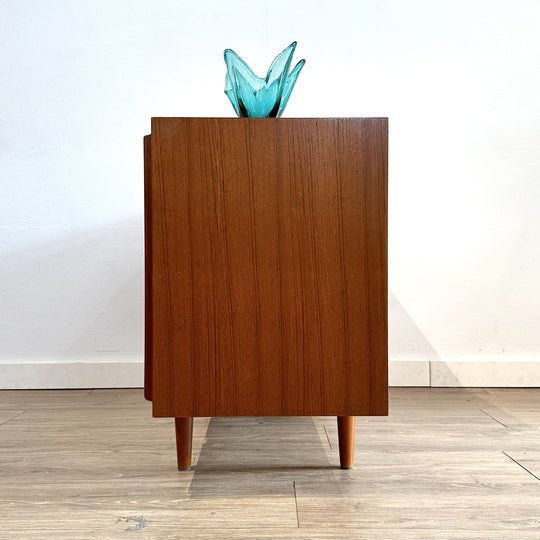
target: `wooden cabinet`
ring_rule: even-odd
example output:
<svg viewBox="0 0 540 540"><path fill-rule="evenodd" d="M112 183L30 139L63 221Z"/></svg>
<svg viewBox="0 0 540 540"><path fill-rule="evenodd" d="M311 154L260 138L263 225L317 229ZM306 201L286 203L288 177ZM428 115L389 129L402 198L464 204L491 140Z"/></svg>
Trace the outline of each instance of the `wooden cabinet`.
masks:
<svg viewBox="0 0 540 540"><path fill-rule="evenodd" d="M145 137L146 349L145 354L145 397L152 401L154 417L176 417L179 468L189 468L192 417L333 415L338 416L342 466L351 467L355 415L387 415L388 403L387 364L387 119L249 119L227 118L152 118L151 135Z"/></svg>

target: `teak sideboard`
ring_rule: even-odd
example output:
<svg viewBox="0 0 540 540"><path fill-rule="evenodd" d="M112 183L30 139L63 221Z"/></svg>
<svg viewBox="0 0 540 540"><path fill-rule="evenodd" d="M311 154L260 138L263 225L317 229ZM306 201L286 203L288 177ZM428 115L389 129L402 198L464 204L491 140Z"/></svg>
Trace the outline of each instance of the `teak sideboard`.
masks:
<svg viewBox="0 0 540 540"><path fill-rule="evenodd" d="M154 417L175 417L178 466L182 471L191 467L191 442L194 417L235 416L337 416L341 467L350 468L353 464L355 416L388 414L387 303L387 187L388 119L379 118L248 119L244 118L152 118L151 135L144 137L145 181L145 398L152 401Z"/></svg>

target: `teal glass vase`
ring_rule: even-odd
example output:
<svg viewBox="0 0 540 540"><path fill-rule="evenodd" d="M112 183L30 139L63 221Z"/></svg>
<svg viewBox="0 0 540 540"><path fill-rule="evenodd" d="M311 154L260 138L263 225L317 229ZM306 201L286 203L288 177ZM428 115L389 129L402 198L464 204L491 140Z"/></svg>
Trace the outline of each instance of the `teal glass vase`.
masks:
<svg viewBox="0 0 540 540"><path fill-rule="evenodd" d="M305 63L304 59L300 60L289 74L292 59L297 43L294 42L275 58L270 67L265 78L257 77L250 68L231 48L224 51L224 57L227 68L225 87L225 92L239 117L263 118L270 117L281 117L302 67Z"/></svg>

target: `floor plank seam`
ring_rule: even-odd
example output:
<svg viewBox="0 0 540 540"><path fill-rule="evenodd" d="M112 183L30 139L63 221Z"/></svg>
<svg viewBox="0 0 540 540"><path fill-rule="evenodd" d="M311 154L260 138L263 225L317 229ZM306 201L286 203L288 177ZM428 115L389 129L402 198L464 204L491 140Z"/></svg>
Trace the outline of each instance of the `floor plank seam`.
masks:
<svg viewBox="0 0 540 540"><path fill-rule="evenodd" d="M13 420L17 419L19 417L29 411L26 410L24 411L23 411L11 418L3 422L0 422L0 425L4 425L7 424Z"/></svg>
<svg viewBox="0 0 540 540"><path fill-rule="evenodd" d="M296 512L297 526L299 528L300 528L299 517L298 509L298 505L296 489L296 484L294 480L293 483L293 487L295 503Z"/></svg>
<svg viewBox="0 0 540 540"><path fill-rule="evenodd" d="M324 426L324 430L326 434L327 439L331 450L333 450L332 443L331 443L329 435L325 424Z"/></svg>
<svg viewBox="0 0 540 540"><path fill-rule="evenodd" d="M535 478L540 481L540 478L533 473L511 456L504 451L502 451L502 453L527 472Z"/></svg>
<svg viewBox="0 0 540 540"><path fill-rule="evenodd" d="M492 419L501 425L506 428L508 428L508 426L491 415L482 409L480 408L479 410Z"/></svg>

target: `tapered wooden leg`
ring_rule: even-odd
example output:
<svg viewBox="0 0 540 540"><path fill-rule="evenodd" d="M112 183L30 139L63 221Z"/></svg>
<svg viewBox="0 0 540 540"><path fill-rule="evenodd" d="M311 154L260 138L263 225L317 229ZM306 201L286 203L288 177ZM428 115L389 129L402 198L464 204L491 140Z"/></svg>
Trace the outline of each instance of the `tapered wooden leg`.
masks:
<svg viewBox="0 0 540 540"><path fill-rule="evenodd" d="M340 463L341 469L349 469L353 467L354 459L355 426L355 416L337 416Z"/></svg>
<svg viewBox="0 0 540 540"><path fill-rule="evenodd" d="M186 471L191 469L192 447L193 421L193 417L176 417L175 420L176 442L177 454L178 469L182 471Z"/></svg>

